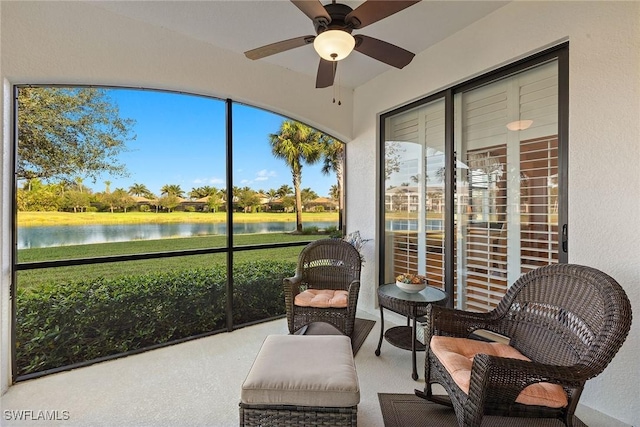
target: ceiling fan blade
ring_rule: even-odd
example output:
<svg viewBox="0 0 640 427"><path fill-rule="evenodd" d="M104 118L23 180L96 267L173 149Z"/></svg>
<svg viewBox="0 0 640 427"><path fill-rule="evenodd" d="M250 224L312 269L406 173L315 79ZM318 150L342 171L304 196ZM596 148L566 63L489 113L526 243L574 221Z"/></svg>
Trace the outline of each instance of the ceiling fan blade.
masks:
<svg viewBox="0 0 640 427"><path fill-rule="evenodd" d="M290 39L274 43L244 52L246 57L254 60L259 59L278 53L313 43L315 36L309 35Z"/></svg>
<svg viewBox="0 0 640 427"><path fill-rule="evenodd" d="M403 68L411 62L415 54L397 46L375 38L363 35L357 35L354 37L356 40L355 50L368 56L375 59L397 68Z"/></svg>
<svg viewBox="0 0 640 427"><path fill-rule="evenodd" d="M329 14L325 8L319 0L289 0L312 20L321 17L326 19L328 24L332 20Z"/></svg>
<svg viewBox="0 0 640 427"><path fill-rule="evenodd" d="M337 66L337 62L327 60L320 58L320 62L318 68L316 83L316 88L324 88L332 86L334 81L335 73L335 66Z"/></svg>
<svg viewBox="0 0 640 427"><path fill-rule="evenodd" d="M355 29L359 29L385 18L394 14L420 1L421 0L388 0L384 1L374 0L367 0L351 12L346 15L345 22L351 24Z"/></svg>

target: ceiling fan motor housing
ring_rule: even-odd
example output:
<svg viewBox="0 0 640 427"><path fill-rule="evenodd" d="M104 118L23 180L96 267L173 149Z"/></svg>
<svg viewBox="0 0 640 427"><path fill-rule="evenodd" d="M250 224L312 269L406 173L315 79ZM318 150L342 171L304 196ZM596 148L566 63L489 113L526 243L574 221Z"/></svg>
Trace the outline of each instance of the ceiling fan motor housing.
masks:
<svg viewBox="0 0 640 427"><path fill-rule="evenodd" d="M347 5L338 3L332 3L324 6L332 21L328 23L325 17L318 17L313 20L315 29L317 34L321 33L328 30L342 30L346 32L351 33L354 27L357 27L356 22L345 22L346 16L354 10ZM357 22L357 18L353 17L352 20Z"/></svg>

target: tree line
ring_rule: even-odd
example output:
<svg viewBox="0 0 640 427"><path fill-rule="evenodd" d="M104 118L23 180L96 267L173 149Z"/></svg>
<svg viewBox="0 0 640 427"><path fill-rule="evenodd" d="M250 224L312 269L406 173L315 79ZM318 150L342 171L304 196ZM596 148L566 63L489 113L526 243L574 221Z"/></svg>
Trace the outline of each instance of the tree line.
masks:
<svg viewBox="0 0 640 427"><path fill-rule="evenodd" d="M98 204L111 211L120 210L126 211L137 205L133 196L151 195L142 184L135 183L127 190L120 188L111 191L108 183L104 192L93 194L81 183L85 179L96 179L104 174L112 176L127 176L126 166L119 162L119 154L127 150L127 142L135 139L135 120L121 117L118 106L109 96L107 90L87 87L20 87L18 93L18 137L16 178L25 184L17 191L18 210L66 210L81 211ZM302 231L302 206L310 190L301 188L303 166L322 162L322 172L326 174L335 173L336 181L334 196L342 210L342 176L344 157L344 143L297 121L284 120L276 133L270 134L266 138L275 157L284 161L291 172L293 189L281 198L286 199L291 195L296 216L296 231ZM183 192L173 184L162 187L160 197L154 198L156 208L170 211L176 207ZM246 210L256 206L257 192L246 187L234 191L234 202ZM224 190L209 188L191 189L207 196L210 209L217 210L224 204Z"/></svg>
<svg viewBox="0 0 640 427"><path fill-rule="evenodd" d="M19 211L60 211L81 212L94 211L117 212L127 212L133 210L144 211L153 209L157 212L171 212L186 201L192 203L182 210L195 210L193 206L194 202L200 200L200 209L212 212L226 210L227 189L208 186L194 187L187 194L180 185L170 184L162 186L159 197L153 193L143 184L135 183L126 190L122 188L110 189L110 181L105 181L105 191L97 192L83 185L82 180L78 178L72 183L64 181L52 184L47 184L38 179L28 180L17 192L17 206ZM248 187L232 187L233 208L243 212L255 212L263 210L282 211L293 211L295 207L295 199L293 189L286 184L277 189L255 190ZM303 188L301 192L302 207L318 198L318 194L310 188ZM337 204L338 198L337 186L333 185L330 191L330 196Z"/></svg>

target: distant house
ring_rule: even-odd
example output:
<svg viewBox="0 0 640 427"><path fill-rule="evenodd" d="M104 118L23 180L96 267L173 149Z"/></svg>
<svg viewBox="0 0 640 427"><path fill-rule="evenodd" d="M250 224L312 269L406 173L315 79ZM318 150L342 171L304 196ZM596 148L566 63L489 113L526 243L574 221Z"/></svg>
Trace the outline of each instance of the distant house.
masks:
<svg viewBox="0 0 640 427"><path fill-rule="evenodd" d="M420 204L420 193L417 186L399 186L390 188L385 191L385 211L390 212L395 211L418 212ZM427 186L425 205L427 211L434 212L443 212L444 208L444 196L442 186Z"/></svg>
<svg viewBox="0 0 640 427"><path fill-rule="evenodd" d="M208 212L207 211L211 210L209 204L210 196L206 196L193 200L183 200L180 204L183 210L188 207L192 207L196 211ZM224 201L222 201L220 208L224 209Z"/></svg>
<svg viewBox="0 0 640 427"><path fill-rule="evenodd" d="M386 190L385 195L385 207L386 211L396 211L417 212L419 208L419 194L417 186L400 186L398 187L394 187Z"/></svg>
<svg viewBox="0 0 640 427"><path fill-rule="evenodd" d="M262 205L267 205L269 204L271 200L269 196L262 193L258 193L256 194L259 199L259 204Z"/></svg>
<svg viewBox="0 0 640 427"><path fill-rule="evenodd" d="M334 200L329 198L323 197L319 197L315 199L306 203L304 207L306 211L315 211L319 210L330 211L338 209L338 203Z"/></svg>
<svg viewBox="0 0 640 427"><path fill-rule="evenodd" d="M157 200L152 200L142 196L132 196L132 197L135 201L135 202L138 206L143 205L152 205L157 202L155 201Z"/></svg>

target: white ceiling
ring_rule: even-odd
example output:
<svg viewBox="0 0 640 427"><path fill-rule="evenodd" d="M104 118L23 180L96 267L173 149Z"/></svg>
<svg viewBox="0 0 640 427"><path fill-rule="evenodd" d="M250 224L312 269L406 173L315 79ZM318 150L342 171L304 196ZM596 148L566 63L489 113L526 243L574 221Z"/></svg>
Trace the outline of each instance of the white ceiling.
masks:
<svg viewBox="0 0 640 427"><path fill-rule="evenodd" d="M176 1L90 1L89 3L118 14L140 21L159 26L240 54L257 47L283 40L306 35L316 35L311 20L288 0L225 0L192 1L180 0ZM354 32L354 34L363 34L389 42L415 53L421 52L508 3L504 1L473 0L469 1L423 1L389 17ZM343 86L353 88L393 68L357 52L353 52L349 57L339 63L336 80ZM319 60L312 46L308 45L261 59L286 68L315 77ZM354 9L361 4L363 0L340 0Z"/></svg>

